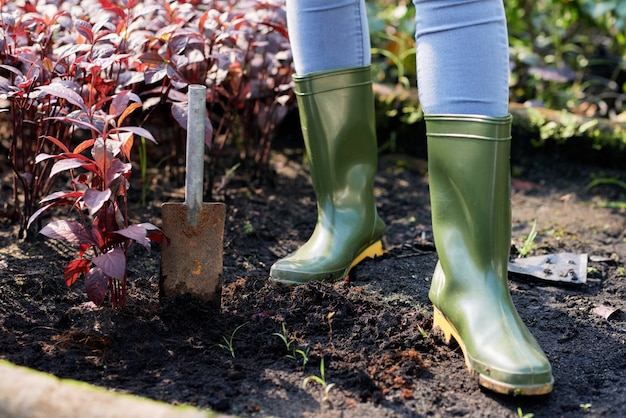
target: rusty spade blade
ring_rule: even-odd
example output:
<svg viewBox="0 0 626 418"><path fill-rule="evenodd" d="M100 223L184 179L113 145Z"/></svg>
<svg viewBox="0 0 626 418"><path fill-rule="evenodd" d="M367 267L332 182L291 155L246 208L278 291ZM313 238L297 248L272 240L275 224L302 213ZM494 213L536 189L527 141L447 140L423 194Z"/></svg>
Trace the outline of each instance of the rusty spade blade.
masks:
<svg viewBox="0 0 626 418"><path fill-rule="evenodd" d="M163 231L166 237L162 250L160 287L161 297L168 297L189 294L201 300L214 303L219 307L221 300L221 277L223 265L223 236L226 205L222 203L203 203L204 152L206 105L206 86L190 85L188 95L188 107L185 198L185 203L166 202L162 206L162 221Z"/></svg>

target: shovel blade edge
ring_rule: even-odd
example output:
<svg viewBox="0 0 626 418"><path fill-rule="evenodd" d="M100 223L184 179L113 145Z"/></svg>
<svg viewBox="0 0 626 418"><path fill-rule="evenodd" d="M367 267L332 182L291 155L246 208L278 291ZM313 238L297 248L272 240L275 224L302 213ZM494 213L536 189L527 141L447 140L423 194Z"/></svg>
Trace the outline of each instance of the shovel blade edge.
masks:
<svg viewBox="0 0 626 418"><path fill-rule="evenodd" d="M198 221L196 225L190 225L187 219L188 205L176 203L163 203L162 208L162 227L165 238L162 245L160 286L160 297L169 298L188 294L200 300L205 301L219 307L221 303L221 279L223 268L223 245L226 205L222 203L202 203Z"/></svg>

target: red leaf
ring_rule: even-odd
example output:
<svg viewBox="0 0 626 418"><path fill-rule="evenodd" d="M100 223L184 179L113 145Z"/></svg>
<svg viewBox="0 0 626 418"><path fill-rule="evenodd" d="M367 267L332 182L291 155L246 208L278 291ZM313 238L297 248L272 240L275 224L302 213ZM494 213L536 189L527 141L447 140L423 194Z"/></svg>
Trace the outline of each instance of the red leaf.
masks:
<svg viewBox="0 0 626 418"><path fill-rule="evenodd" d="M94 46L90 44L82 44L72 45L65 49L62 52L57 59L59 61L63 60L71 56L73 56L72 60L74 65L81 61L86 55L79 55L79 53L84 52L90 51Z"/></svg>
<svg viewBox="0 0 626 418"><path fill-rule="evenodd" d="M115 279L121 280L125 277L126 271L126 257L123 249L119 247L116 247L108 253L93 258L92 262L103 271L106 275Z"/></svg>
<svg viewBox="0 0 626 418"><path fill-rule="evenodd" d="M186 102L182 103L178 102L174 102L171 107L171 113L173 117L183 129L187 129L188 111L188 105Z"/></svg>
<svg viewBox="0 0 626 418"><path fill-rule="evenodd" d="M260 24L266 25L272 28L288 39L289 37L287 29L283 27L266 20L267 21L260 22Z"/></svg>
<svg viewBox="0 0 626 418"><path fill-rule="evenodd" d="M93 216L97 212L98 212L106 201L110 198L111 194L111 190L100 191L92 188L90 188L84 191L83 201L89 210L89 214Z"/></svg>
<svg viewBox="0 0 626 418"><path fill-rule="evenodd" d="M101 248L104 246L104 241L105 243L103 231L94 223L94 225L92 225L92 236L93 236L97 246Z"/></svg>
<svg viewBox="0 0 626 418"><path fill-rule="evenodd" d="M89 164L84 161L80 159L76 158L68 158L62 159L57 161L51 169L50 176L53 176L63 171L75 168L87 166Z"/></svg>
<svg viewBox="0 0 626 418"><path fill-rule="evenodd" d="M104 300L107 291L108 279L105 273L98 267L94 267L86 274L85 279L85 286L87 295L91 301L92 301L97 305L101 305Z"/></svg>
<svg viewBox="0 0 626 418"><path fill-rule="evenodd" d="M40 215L51 207L59 205L56 203L52 203L40 208L34 213L30 216L27 226L27 230L31 225Z"/></svg>
<svg viewBox="0 0 626 418"><path fill-rule="evenodd" d="M111 102L109 109L109 115L118 116L127 108L130 100L130 90L122 90L121 92L114 96Z"/></svg>
<svg viewBox="0 0 626 418"><path fill-rule="evenodd" d="M105 10L110 11L115 13L119 16L120 20L124 20L126 19L126 15L125 11L121 8L109 2L107 2L109 7L105 6Z"/></svg>
<svg viewBox="0 0 626 418"><path fill-rule="evenodd" d="M139 102L135 102L133 103L132 103L124 109L123 108L123 113L121 113L117 124L118 126L122 126L125 119L133 112L138 108L142 108L142 104Z"/></svg>
<svg viewBox="0 0 626 418"><path fill-rule="evenodd" d="M92 247L91 246L90 244L80 244L79 247L79 256L82 257L83 257L87 250L88 250Z"/></svg>
<svg viewBox="0 0 626 418"><path fill-rule="evenodd" d="M70 103L82 109L82 110L86 110L86 107L83 98L77 93L73 90L59 83L50 83L52 84L41 86L40 85L39 90L46 94L52 95L66 100Z"/></svg>
<svg viewBox="0 0 626 418"><path fill-rule="evenodd" d="M156 53L151 52L147 52L140 55L137 59L144 64L154 66L162 66L165 62L164 58L158 54Z"/></svg>
<svg viewBox="0 0 626 418"><path fill-rule="evenodd" d="M147 234L147 237L149 240L158 244L161 244L163 240L164 236L162 232L155 232Z"/></svg>
<svg viewBox="0 0 626 418"><path fill-rule="evenodd" d="M132 163L124 163L120 160L116 158L111 162L107 170L106 177L106 183L108 187L110 184L122 175L131 172L132 168Z"/></svg>
<svg viewBox="0 0 626 418"><path fill-rule="evenodd" d="M81 275L86 275L89 271L89 269L92 261L84 259L75 259L68 263L64 272L65 281L68 287L72 285Z"/></svg>
<svg viewBox="0 0 626 418"><path fill-rule="evenodd" d="M60 220L51 222L41 229L40 233L50 238L64 240L77 244L95 244L94 240L89 232L80 222Z"/></svg>
<svg viewBox="0 0 626 418"><path fill-rule="evenodd" d="M158 242L156 241L160 239L154 235L161 235L160 230L158 233L154 233L148 234L148 230L155 230L159 231L157 227L149 223L143 223L136 225L132 225L126 228L115 231L115 233L121 235L125 237L133 240L138 243L142 245L150 252L150 241Z"/></svg>
<svg viewBox="0 0 626 418"><path fill-rule="evenodd" d="M60 148L62 152L69 153L69 150L65 144L64 144L56 138L55 138L51 136L42 136L43 139L46 139L50 141L56 145Z"/></svg>
<svg viewBox="0 0 626 418"><path fill-rule="evenodd" d="M45 160L52 158L57 158L57 156L52 155L45 153L39 153L35 158L35 163L37 163L37 164Z"/></svg>
<svg viewBox="0 0 626 418"><path fill-rule="evenodd" d="M183 129L187 130L188 114L188 105L185 101L185 103L173 103L171 107L171 113L174 118ZM211 122L207 114L205 121L205 144L210 148L212 141L213 130Z"/></svg>
<svg viewBox="0 0 626 418"><path fill-rule="evenodd" d="M64 191L54 192L40 200L40 203L44 203L51 200L60 199L75 199L79 198L83 196L83 191L78 191L66 190Z"/></svg>
<svg viewBox="0 0 626 418"><path fill-rule="evenodd" d="M139 225L132 225L128 227L114 232L116 233L133 240L140 243L144 241L147 234L147 230L143 227Z"/></svg>
<svg viewBox="0 0 626 418"><path fill-rule="evenodd" d="M146 129L141 127L133 126L124 126L126 127L121 127L116 129L116 131L123 131L132 133L138 136L143 137L153 142L153 143L157 144L157 142L151 133Z"/></svg>
<svg viewBox="0 0 626 418"><path fill-rule="evenodd" d="M95 141L94 139L89 139L84 141L79 144L74 148L73 153L78 154L87 149L93 145Z"/></svg>
<svg viewBox="0 0 626 418"><path fill-rule="evenodd" d="M167 74L167 70L164 68L160 68L156 69L147 69L144 74L144 78L146 83L149 84L153 84L158 82L162 80Z"/></svg>
<svg viewBox="0 0 626 418"><path fill-rule="evenodd" d="M90 23L83 20L77 19L74 22L74 26L78 33L88 40L89 43L93 43L93 35L92 28Z"/></svg>

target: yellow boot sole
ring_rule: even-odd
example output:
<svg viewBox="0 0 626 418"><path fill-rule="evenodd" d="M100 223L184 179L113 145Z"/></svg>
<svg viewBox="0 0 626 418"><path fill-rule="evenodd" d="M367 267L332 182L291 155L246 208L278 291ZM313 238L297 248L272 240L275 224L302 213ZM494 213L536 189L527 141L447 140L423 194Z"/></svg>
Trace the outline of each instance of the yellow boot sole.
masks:
<svg viewBox="0 0 626 418"><path fill-rule="evenodd" d="M337 282L345 279L348 274L354 267L367 258L373 258L384 255L386 251L386 243L384 238L381 238L368 246L358 254L347 268L338 276L332 280L319 280L321 279L304 281L284 279L286 278L271 277L271 281L276 284L291 286L304 284L312 281L325 282Z"/></svg>
<svg viewBox="0 0 626 418"><path fill-rule="evenodd" d="M443 314L439 309L434 308L433 329L439 329L443 335L444 342L449 345L453 337L463 352L466 366L471 376L477 379L479 384L483 387L500 394L529 396L544 395L550 393L553 387L553 383L537 385L515 385L495 380L488 376L481 374L473 365L464 343L455 327Z"/></svg>

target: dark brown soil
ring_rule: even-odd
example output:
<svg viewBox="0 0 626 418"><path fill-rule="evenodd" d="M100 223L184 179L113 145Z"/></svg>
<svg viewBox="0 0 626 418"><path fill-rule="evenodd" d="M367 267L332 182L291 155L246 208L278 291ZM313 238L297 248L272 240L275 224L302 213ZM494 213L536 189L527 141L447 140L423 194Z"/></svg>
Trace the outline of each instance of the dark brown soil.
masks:
<svg viewBox="0 0 626 418"><path fill-rule="evenodd" d="M425 161L402 155L382 156L376 186L380 212L388 225L389 252L383 257L362 263L351 273L349 281L335 284L313 284L290 288L272 286L267 279L271 264L301 244L312 231L316 205L298 150L283 149L273 155L273 181L258 187L249 186L242 173L219 198L228 204L221 312L215 312L188 298L162 303L158 297L159 247L150 254L138 246L132 252L129 268L130 290L127 310L120 312L88 303L80 281L68 290L61 275L75 248L53 240L16 241L14 227L6 222L0 228L0 357L41 371L171 403L186 403L242 416L311 417L389 417L450 416L510 417L532 413L537 417L626 417L626 316L624 312L626 243L624 210L603 208L601 202L624 200L624 191L611 185L585 190L592 176L626 176L626 171L613 171L541 156L513 164L513 257L536 219L539 233L533 255L570 251L590 254L588 282L583 285L557 284L510 276L510 288L519 311L552 362L556 382L552 395L528 398L500 396L481 389L467 374L460 349L443 345L432 333L432 312L427 295L431 274L437 259L432 242ZM182 189L164 187L148 208L132 207L135 219L160 224L159 202L180 199ZM326 383L333 384L325 400L323 388L313 380L303 389L304 378L319 374L323 357ZM593 311L598 305L622 309L607 319ZM279 337L283 324L292 343L289 351ZM2 197L7 194L9 172L3 171ZM234 356L222 346L233 335ZM88 416L89 401L85 399L85 409L76 416ZM308 363L295 350L308 353Z"/></svg>

